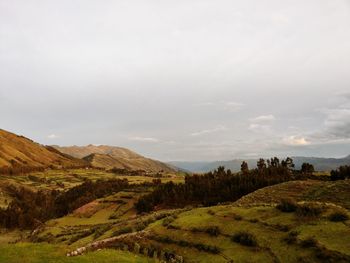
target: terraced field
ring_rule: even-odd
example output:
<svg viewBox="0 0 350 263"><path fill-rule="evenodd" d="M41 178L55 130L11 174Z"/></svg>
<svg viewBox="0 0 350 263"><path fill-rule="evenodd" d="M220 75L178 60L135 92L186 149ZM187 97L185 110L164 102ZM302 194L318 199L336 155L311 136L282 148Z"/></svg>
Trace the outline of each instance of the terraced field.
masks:
<svg viewBox="0 0 350 263"><path fill-rule="evenodd" d="M286 197L301 201L314 201L334 203L350 210L350 180L333 181L326 181L308 180L306 181L291 181L268 187L263 188L245 196L235 202L235 205L240 206L274 205L276 205L281 199Z"/></svg>
<svg viewBox="0 0 350 263"><path fill-rule="evenodd" d="M11 197L6 189L8 186L25 187L34 191L43 190L66 190L83 183L84 181L89 180L95 181L99 179L107 180L115 178L128 180L130 184L138 184L146 182L151 182L155 179L159 179L163 182L167 182L172 181L178 183L183 181L185 177L181 174L167 174L161 177L149 176L136 176L120 175L105 171L106 170L90 169L74 169L70 170L48 170L44 172L35 172L24 175L0 175L0 207L6 207L11 201Z"/></svg>
<svg viewBox="0 0 350 263"><path fill-rule="evenodd" d="M233 204L194 209L190 207L183 209L160 211L142 215L137 215L133 205L139 197L148 190L140 189L120 193L98 200L78 209L72 214L62 218L49 221L35 238L39 240L64 245L71 250L91 245L92 252L97 248L115 248L119 250L130 250L137 254L147 254L151 259L155 254L158 258L165 254L178 256L186 262L318 262L328 255L333 258L334 262L346 262L350 260L350 221L338 222L333 222L328 218L331 213L340 209L339 204L346 208L347 202L342 202L343 196L333 204L314 203L322 208L320 215L313 217L303 217L295 213L285 213L275 208L274 202L268 204L268 200L262 205L256 205L255 199L246 199L243 207L241 201ZM241 232L250 233L256 240L256 245L248 246L232 241L234 235ZM286 189L286 185L282 184L271 188L264 189L266 194L278 196L280 192L275 189ZM304 187L312 193L320 184L313 182L305 182ZM296 197L306 196L298 187L293 190L299 193ZM305 244L310 240L315 242L309 246ZM260 196L261 189L252 195ZM296 186L297 182L292 182L288 185ZM338 183L331 182L333 189ZM309 204L308 200L300 203ZM248 200L254 203L248 204Z"/></svg>
<svg viewBox="0 0 350 263"><path fill-rule="evenodd" d="M330 220L330 215L340 210L349 217L350 181L325 182L319 181L295 181L264 188L246 196L234 203L209 207L196 208L188 207L181 209L161 210L146 214L137 214L134 205L140 197L152 190L146 186L137 186L136 182L144 182L155 178L149 177L128 176L134 187L93 201L75 210L69 215L48 221L32 233L20 231L3 231L0 235L0 262L15 262L21 257L29 257L29 262L114 262L152 262L156 259L177 262L323 262L350 262L350 221L346 219L338 221ZM35 189L58 189L63 186L62 191L83 182L88 178L94 180L105 178L125 177L98 170L72 170L70 171L51 171L3 179L6 183L16 184ZM276 207L283 197L290 197L298 201L300 205L317 206L320 211L316 216L303 216L295 212L288 213L280 211ZM179 182L184 178L177 175L175 179ZM10 242L19 242L15 245L6 245ZM77 256L67 258L66 253ZM165 181L172 178L161 178Z"/></svg>

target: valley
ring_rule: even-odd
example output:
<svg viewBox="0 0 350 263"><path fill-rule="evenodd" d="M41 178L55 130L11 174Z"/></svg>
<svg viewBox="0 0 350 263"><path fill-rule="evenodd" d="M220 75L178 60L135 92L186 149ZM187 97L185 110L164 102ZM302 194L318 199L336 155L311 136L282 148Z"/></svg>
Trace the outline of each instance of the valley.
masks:
<svg viewBox="0 0 350 263"><path fill-rule="evenodd" d="M212 172L196 175L180 172L176 168L149 170L148 162L137 162L143 169L131 169L125 166L113 167L103 162L104 166L94 166L94 162L87 163L86 156L68 157L67 153L62 153L67 159L85 162L85 167L60 167L44 166L36 171L9 173L0 175L0 201L2 226L0 230L0 262L16 263L23 257L28 262L38 263L45 262L179 262L329 262L350 262L350 211L350 180L336 180L328 174L305 173L292 169L292 159L280 160L272 158L267 167L261 160L258 168L234 173L221 166ZM130 153L124 149L120 159L125 159L127 154L130 162ZM83 154L92 155L89 151ZM107 153L93 153L103 155Z"/></svg>

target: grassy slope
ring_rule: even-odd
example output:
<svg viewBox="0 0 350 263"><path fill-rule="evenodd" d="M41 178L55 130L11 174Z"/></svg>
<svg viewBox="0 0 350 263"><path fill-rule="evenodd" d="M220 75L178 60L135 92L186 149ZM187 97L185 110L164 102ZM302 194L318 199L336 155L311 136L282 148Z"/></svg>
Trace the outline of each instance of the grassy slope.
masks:
<svg viewBox="0 0 350 263"><path fill-rule="evenodd" d="M306 181L295 181L287 182L272 186L267 187L256 191L243 197L234 203L237 205L242 206L269 205L278 203L281 199L286 197L293 198L299 201L307 200L308 201L330 202L348 209L350 209L350 180L340 181L321 181L310 180Z"/></svg>
<svg viewBox="0 0 350 263"><path fill-rule="evenodd" d="M171 223L172 227L164 227L160 221L149 226L147 230L151 231L151 235L163 236L167 236L175 240L183 240L195 243L202 243L207 245L216 246L221 249L222 254L216 255L200 252L195 249L186 248L176 245L161 244L162 246L172 250L185 257L186 262L198 262L206 260L205 262L226 262L227 259L231 259L235 262L297 262L302 258L309 260L309 262L318 262L311 249L302 248L298 245L287 245L282 239L288 235L287 231L300 231L299 239L304 239L313 237L328 249L336 251L350 256L350 249L348 245L350 241L350 233L349 220L347 224L330 222L326 217L304 222L298 219L295 214L283 213L272 207L259 207L245 208L229 206L215 206L217 207L195 209L182 213ZM240 231L246 231L255 235L258 241L259 247L258 249L246 247L232 242L229 237ZM191 229L195 228L202 229L210 226L215 226L219 228L221 233L218 237L211 236L203 232L192 232ZM237 220L239 214L241 219ZM149 243L153 241L145 241Z"/></svg>
<svg viewBox="0 0 350 263"><path fill-rule="evenodd" d="M77 257L66 257L65 254L66 250L63 246L44 244L19 243L14 245L0 245L0 262L13 263L23 262L30 263L104 263L116 262L125 263L139 263L154 262L153 260L127 252L114 250L106 250L88 253L85 255Z"/></svg>
<svg viewBox="0 0 350 263"><path fill-rule="evenodd" d="M47 167L50 165L54 165L60 167L80 166L84 164L84 161L68 156L66 156L53 150L49 150L49 149L22 136L17 135L0 129L0 167L8 166L11 167L13 166L12 162L16 162L17 166L43 167Z"/></svg>
<svg viewBox="0 0 350 263"><path fill-rule="evenodd" d="M63 244L72 248L83 246L96 240L100 240L117 235L118 230L129 227L135 232L140 224L146 224L144 230L147 234L142 241L137 241L146 246L152 245L160 247L163 251L168 250L183 256L187 262L226 262L231 259L235 262L297 262L302 259L307 262L318 262L313 248L303 248L297 244L288 245L283 239L287 236L290 231L296 231L300 233L297 239L302 240L313 237L326 249L350 256L350 249L348 245L350 241L350 221L343 223L329 222L328 217L329 213L335 209L332 205L328 207L319 218L299 219L295 213L283 213L272 206L251 206L246 203L245 207L233 205L217 206L205 208L165 211L171 219L174 213L174 219L170 228L163 225L163 221L168 219L155 219L158 212L142 216L137 216L136 211L132 209L133 204L142 193L128 193L122 192L115 195L99 200L100 207L92 214L86 217L76 214L50 221L45 230L39 236L48 238L51 242ZM212 254L176 244L170 244L154 241L155 236L168 237L174 240L205 244L219 247L221 251L219 255ZM259 248L250 248L231 242L230 237L235 233L243 230L254 234L258 240ZM72 243L69 242L78 233L92 228L94 226L107 226L101 236L95 238L93 233ZM193 228L202 229L213 226L219 227L221 234L216 237L203 232L192 232ZM279 195L280 193L267 188L265 194ZM314 189L317 184L307 184L307 188ZM126 203L117 205L118 200L128 201ZM301 188L297 188L289 191L299 191ZM115 212L115 219L109 218ZM334 203L341 203L341 198ZM148 227L145 222L149 222Z"/></svg>
<svg viewBox="0 0 350 263"><path fill-rule="evenodd" d="M230 260L238 262L318 262L314 248L304 248L297 244L288 244L283 240L290 231L299 231L298 241L312 237L328 250L350 256L350 221L343 223L330 222L328 218L329 212L336 208L331 206L318 218L302 220L293 213L282 213L271 205L279 201L282 196L292 196L299 200L314 200L331 202L347 208L349 191L348 181L326 182L306 181L308 182L289 182L259 190L244 200L231 205L179 210L160 211L144 215L137 215L132 205L137 201L138 197L146 193L147 189L137 189L125 191L100 199L90 205L80 208L72 214L62 218L49 221L37 236L42 240L49 241L59 247L57 256L47 253L55 260L84 260L96 254L91 252L85 256L69 259L61 256L65 252L88 244L94 241L120 235L120 231L128 228L132 233L143 229L146 234L138 243L145 246L154 245L164 251L172 251L185 257L186 262L226 262ZM169 237L174 240L205 244L220 248L221 253L216 255L185 246L154 241L154 236ZM231 241L230 237L235 233L242 230L247 231L255 235L258 241L259 247L255 248L246 247ZM193 232L193 228L202 229L214 226L220 228L220 235L212 236L202 231ZM46 243L36 244L34 249L39 257L47 248ZM164 226L162 221L169 220L157 218L160 213L166 214L168 218L172 218L171 227ZM100 177L91 171L78 170L78 175L83 177L85 173L92 172L90 176ZM8 240L17 238L19 233L8 233ZM108 249L105 254L106 260L113 256ZM56 262L91 262L89 261L52 261ZM63 179L67 177L64 173L56 176ZM85 231L89 235L79 237ZM131 242L136 241L130 236ZM90 229L96 229L90 233ZM116 176L111 174L106 176Z"/></svg>

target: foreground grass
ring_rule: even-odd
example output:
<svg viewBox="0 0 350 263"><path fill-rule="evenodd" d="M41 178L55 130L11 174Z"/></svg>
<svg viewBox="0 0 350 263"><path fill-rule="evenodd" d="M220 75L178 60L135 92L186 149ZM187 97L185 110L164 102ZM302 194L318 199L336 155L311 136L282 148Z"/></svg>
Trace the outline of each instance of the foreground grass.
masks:
<svg viewBox="0 0 350 263"><path fill-rule="evenodd" d="M25 243L17 243L19 244L0 245L0 262L13 263L23 262L30 263L107 263L111 262L130 263L139 263L154 262L153 260L122 251L114 250L104 250L88 253L86 255L75 257L65 257L65 249L61 246L51 245L44 243L37 244Z"/></svg>
<svg viewBox="0 0 350 263"><path fill-rule="evenodd" d="M168 237L173 241L169 243L161 242L161 246L184 256L186 262L226 262L231 259L235 262L321 262L315 253L315 247L304 248L300 245L301 241L313 237L321 247L322 246L332 254L337 253L343 254L346 260L324 262L347 262L350 255L350 233L349 222L330 222L327 217L328 211L316 218L300 218L294 213L283 213L273 207L254 207L248 208L229 206L216 206L208 208L198 208L179 214L171 220L170 227L163 224L164 219L151 224L147 229L154 236ZM238 232L250 233L257 239L257 246L251 247L232 242L231 237ZM195 244L196 243L217 247L221 252L217 254L207 253L194 249L188 245L181 245L180 240ZM292 230L300 234L297 242L288 244L284 240ZM209 227L215 227L219 230L219 234L215 236L204 232Z"/></svg>

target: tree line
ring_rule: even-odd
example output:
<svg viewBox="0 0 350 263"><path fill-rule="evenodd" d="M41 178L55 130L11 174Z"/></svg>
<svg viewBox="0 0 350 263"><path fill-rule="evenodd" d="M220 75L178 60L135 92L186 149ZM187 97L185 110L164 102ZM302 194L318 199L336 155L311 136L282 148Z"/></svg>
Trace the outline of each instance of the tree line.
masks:
<svg viewBox="0 0 350 263"><path fill-rule="evenodd" d="M22 188L11 187L7 189L13 197L13 200L6 209L0 209L0 226L8 228L12 228L33 229L49 219L60 217L68 214L85 204L86 204L98 198L118 192L129 187L128 181L125 179L112 179L107 181L101 180L94 182L89 180L78 186L74 187L69 190L64 192L55 190L49 191L42 191L42 190L35 192L26 188L20 187Z"/></svg>
<svg viewBox="0 0 350 263"><path fill-rule="evenodd" d="M183 207L187 205L201 205L208 206L215 205L222 202L234 201L247 194L264 187L295 179L298 179L293 173L294 164L292 158L287 158L281 161L275 157L268 160L259 159L257 163L257 168L250 170L247 163L243 162L241 168L241 172L235 174L221 166L212 172L201 175L186 175L184 183L176 184L170 182L160 185L152 192L140 198L135 205L138 212L148 212L158 207Z"/></svg>
<svg viewBox="0 0 350 263"><path fill-rule="evenodd" d="M336 181L334 180L339 180L350 179L350 165L343 165L345 166L340 166L338 169L334 170L331 171L331 180Z"/></svg>

